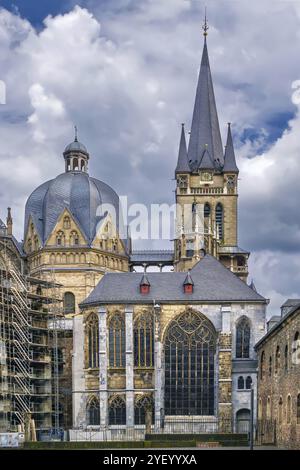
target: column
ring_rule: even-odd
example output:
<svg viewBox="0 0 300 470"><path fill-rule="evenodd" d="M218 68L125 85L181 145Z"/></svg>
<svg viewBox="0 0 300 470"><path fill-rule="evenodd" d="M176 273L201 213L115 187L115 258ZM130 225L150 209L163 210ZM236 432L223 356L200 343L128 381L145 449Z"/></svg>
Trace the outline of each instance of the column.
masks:
<svg viewBox="0 0 300 470"><path fill-rule="evenodd" d="M105 308L100 308L98 312L99 314L99 389L100 411L100 426L104 428L107 426L108 420L108 396L107 371L108 361L107 348L107 312Z"/></svg>
<svg viewBox="0 0 300 470"><path fill-rule="evenodd" d="M133 307L127 305L125 309L126 343L126 423L127 427L134 427L134 372L133 349Z"/></svg>
<svg viewBox="0 0 300 470"><path fill-rule="evenodd" d="M155 316L155 337L154 351L155 355L154 359L155 371L155 397L154 395L155 403L155 430L158 431L160 427L161 423L161 414L164 407L163 397L164 387L163 365L162 358L163 346L161 341L160 328L160 317L161 309L159 305L154 306Z"/></svg>

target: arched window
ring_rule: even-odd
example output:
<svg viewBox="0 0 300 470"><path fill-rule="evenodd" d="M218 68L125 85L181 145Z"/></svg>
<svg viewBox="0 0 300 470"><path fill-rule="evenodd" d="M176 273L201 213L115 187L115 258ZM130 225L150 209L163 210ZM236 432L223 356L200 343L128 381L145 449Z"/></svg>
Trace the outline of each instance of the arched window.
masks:
<svg viewBox="0 0 300 470"><path fill-rule="evenodd" d="M292 406L292 402L291 397L292 396L288 395L287 400L287 424L290 424L291 422Z"/></svg>
<svg viewBox="0 0 300 470"><path fill-rule="evenodd" d="M246 389L249 390L251 389L252 384L252 380L251 376L247 376L246 381Z"/></svg>
<svg viewBox="0 0 300 470"><path fill-rule="evenodd" d="M118 313L114 314L109 323L109 363L110 367L119 367L124 368L126 364L125 361L125 325L124 318Z"/></svg>
<svg viewBox="0 0 300 470"><path fill-rule="evenodd" d="M134 325L134 363L135 367L154 367L154 326L153 317L150 313L146 313L141 315L135 320Z"/></svg>
<svg viewBox="0 0 300 470"><path fill-rule="evenodd" d="M270 356L269 359L269 376L273 375L272 374L272 356Z"/></svg>
<svg viewBox="0 0 300 470"><path fill-rule="evenodd" d="M238 321L236 329L236 357L239 358L249 358L250 350L250 326L249 321L247 317L243 317Z"/></svg>
<svg viewBox="0 0 300 470"><path fill-rule="evenodd" d="M275 374L279 374L278 373L280 370L280 348L281 347L277 346L275 356Z"/></svg>
<svg viewBox="0 0 300 470"><path fill-rule="evenodd" d="M300 362L300 342L299 333L298 330L295 334L294 339L292 346L292 364L299 364Z"/></svg>
<svg viewBox="0 0 300 470"><path fill-rule="evenodd" d="M63 228L66 229L70 229L71 223L70 218L69 216L65 216L63 222Z"/></svg>
<svg viewBox="0 0 300 470"><path fill-rule="evenodd" d="M73 293L71 292L66 292L63 299L64 311L65 314L70 314L75 313L75 297Z"/></svg>
<svg viewBox="0 0 300 470"><path fill-rule="evenodd" d="M284 367L285 371L288 371L288 345L285 346L284 361Z"/></svg>
<svg viewBox="0 0 300 470"><path fill-rule="evenodd" d="M210 204L206 202L204 206L204 227L205 233L209 233L210 225L210 221L211 209Z"/></svg>
<svg viewBox="0 0 300 470"><path fill-rule="evenodd" d="M138 397L135 402L135 407L134 411L135 413L135 417L134 421L136 425L145 425L146 423L146 414L147 412L151 413L152 417L152 423L154 423L154 402L152 397L148 395Z"/></svg>
<svg viewBox="0 0 300 470"><path fill-rule="evenodd" d="M191 310L187 310L173 320L168 327L165 336L164 344L165 350L165 415L213 415L215 404L215 382L214 365L216 346L216 331L210 321L202 314Z"/></svg>
<svg viewBox="0 0 300 470"><path fill-rule="evenodd" d="M88 425L96 425L96 426L100 424L100 409L99 402L98 398L94 397L89 400L89 401L87 405L87 421Z"/></svg>
<svg viewBox="0 0 300 470"><path fill-rule="evenodd" d="M109 425L126 425L126 406L124 398L118 395L117 395L110 400L109 405Z"/></svg>
<svg viewBox="0 0 300 470"><path fill-rule="evenodd" d="M261 354L260 372L260 376L261 380L263 380L265 376L265 370L266 366L265 361L265 353L263 350Z"/></svg>
<svg viewBox="0 0 300 470"><path fill-rule="evenodd" d="M278 403L278 423L281 424L282 424L282 417L283 413L282 411L283 405L283 401L281 396Z"/></svg>
<svg viewBox="0 0 300 470"><path fill-rule="evenodd" d="M215 213L216 221L216 231L217 237L219 241L222 241L224 236L223 223L223 207L221 203L218 203L216 207Z"/></svg>
<svg viewBox="0 0 300 470"><path fill-rule="evenodd" d="M98 318L96 314L91 314L88 318L86 325L87 344L88 348L88 368L99 368L99 329Z"/></svg>
<svg viewBox="0 0 300 470"><path fill-rule="evenodd" d="M85 171L85 162L82 158L81 161L81 166L80 164L81 171Z"/></svg>
<svg viewBox="0 0 300 470"><path fill-rule="evenodd" d="M56 236L56 244L59 246L63 246L65 243L65 237L63 232L61 231L59 231Z"/></svg>
<svg viewBox="0 0 300 470"><path fill-rule="evenodd" d="M244 381L244 377L243 376L239 376L238 379L238 389L240 390L244 389L245 385Z"/></svg>
<svg viewBox="0 0 300 470"><path fill-rule="evenodd" d="M300 424L300 392L297 397L297 414L296 416L297 424Z"/></svg>
<svg viewBox="0 0 300 470"><path fill-rule="evenodd" d="M39 246L39 241L37 235L35 235L34 238L34 250L38 250Z"/></svg>
<svg viewBox="0 0 300 470"><path fill-rule="evenodd" d="M74 158L73 161L73 169L74 171L78 171L79 169L78 158Z"/></svg>
<svg viewBox="0 0 300 470"><path fill-rule="evenodd" d="M267 399L267 409L266 411L268 421L270 418L271 420L271 400L270 395Z"/></svg>
<svg viewBox="0 0 300 470"><path fill-rule="evenodd" d="M77 230L76 232L75 230L71 232L71 244L74 245L79 245L79 236L77 232Z"/></svg>

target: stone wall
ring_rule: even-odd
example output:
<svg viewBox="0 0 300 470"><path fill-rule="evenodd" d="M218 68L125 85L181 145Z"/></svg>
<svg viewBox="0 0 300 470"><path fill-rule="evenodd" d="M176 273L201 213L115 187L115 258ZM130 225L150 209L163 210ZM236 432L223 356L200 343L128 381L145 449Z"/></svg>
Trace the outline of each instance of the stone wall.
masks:
<svg viewBox="0 0 300 470"><path fill-rule="evenodd" d="M300 335L300 309L295 314L288 316L283 323L267 336L265 340L258 347L259 366L258 393L258 419L264 423L272 422L276 430L276 439L278 447L295 449L300 447L300 411L299 406L297 412L297 397L300 396L300 357L296 358L292 353L294 337L297 330ZM261 373L262 363L261 359L263 351L265 356L265 370L263 374ZM291 396L291 404L290 423L288 417L288 396ZM276 351L279 346L280 358L278 362L278 366L276 369ZM286 346L288 347L287 362L285 359L285 351ZM272 358L272 366L270 371L270 369L270 358ZM282 399L282 405L279 404Z"/></svg>

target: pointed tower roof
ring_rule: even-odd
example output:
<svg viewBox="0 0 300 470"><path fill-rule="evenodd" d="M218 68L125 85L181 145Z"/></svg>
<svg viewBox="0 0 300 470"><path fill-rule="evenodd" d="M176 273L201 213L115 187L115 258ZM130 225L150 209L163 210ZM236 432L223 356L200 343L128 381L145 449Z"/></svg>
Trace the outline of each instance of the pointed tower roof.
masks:
<svg viewBox="0 0 300 470"><path fill-rule="evenodd" d="M239 172L239 170L236 163L235 155L233 143L231 129L231 125L232 124L228 123L228 130L226 148L225 146L224 164L223 171L226 172Z"/></svg>
<svg viewBox="0 0 300 470"><path fill-rule="evenodd" d="M200 70L197 88L192 121L191 132L188 150L188 161L192 162L192 166L198 168L202 168L202 161L204 163L202 156L206 147L214 165L218 169L223 163L223 149L220 131L217 111L214 93L212 78L210 68L206 38L207 34L207 23L205 23L205 38Z"/></svg>
<svg viewBox="0 0 300 470"><path fill-rule="evenodd" d="M185 134L184 124L182 124L180 141L179 148L178 159L176 168L175 173L183 173L190 172L190 168L188 163L187 152L187 148Z"/></svg>

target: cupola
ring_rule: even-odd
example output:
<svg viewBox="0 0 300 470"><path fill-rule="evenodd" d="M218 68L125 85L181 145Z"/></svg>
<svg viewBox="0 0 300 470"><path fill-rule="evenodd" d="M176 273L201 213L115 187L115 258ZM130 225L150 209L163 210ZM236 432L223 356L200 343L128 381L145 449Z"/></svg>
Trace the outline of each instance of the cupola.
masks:
<svg viewBox="0 0 300 470"><path fill-rule="evenodd" d="M89 154L86 148L82 143L78 141L77 134L77 129L75 125L75 137L73 142L68 145L65 149L63 154L65 161L65 171L68 172L72 171L88 172L88 166Z"/></svg>

